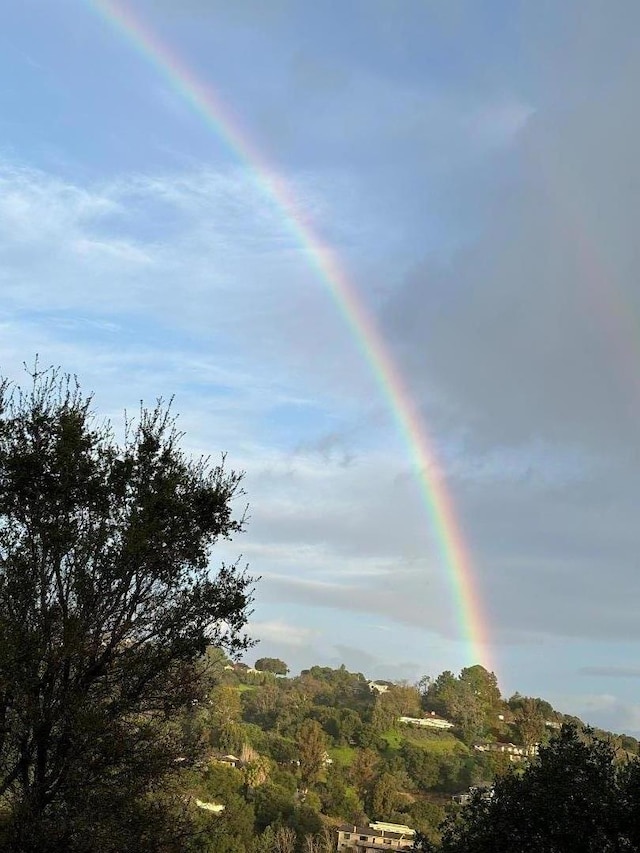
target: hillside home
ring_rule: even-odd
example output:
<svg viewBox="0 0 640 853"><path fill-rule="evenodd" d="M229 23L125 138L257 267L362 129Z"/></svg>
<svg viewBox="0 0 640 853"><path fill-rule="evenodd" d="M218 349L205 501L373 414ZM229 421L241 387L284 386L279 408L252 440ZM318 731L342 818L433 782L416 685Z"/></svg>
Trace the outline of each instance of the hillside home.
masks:
<svg viewBox="0 0 640 853"><path fill-rule="evenodd" d="M382 681L369 681L368 684L370 690L379 694L386 693L392 685L390 682Z"/></svg>
<svg viewBox="0 0 640 853"><path fill-rule="evenodd" d="M510 761L520 761L527 757L535 756L538 752L538 745L536 744L530 747L519 746L512 743L492 742L494 743L474 744L474 749L481 752L501 753L509 756Z"/></svg>
<svg viewBox="0 0 640 853"><path fill-rule="evenodd" d="M231 754L224 755L220 754L213 754L212 757L212 761L216 763L223 764L234 768L238 768L241 764L241 759Z"/></svg>
<svg viewBox="0 0 640 853"><path fill-rule="evenodd" d="M376 823L372 822L367 827L359 827L355 825L343 825L337 828L337 851L348 850L369 850L373 849L384 850L412 850L415 838L415 831L407 826L380 822Z"/></svg>
<svg viewBox="0 0 640 853"><path fill-rule="evenodd" d="M457 794L452 796L452 801L460 805L466 805L471 801L472 797L476 791L481 790L476 786L469 788L467 792ZM491 789L484 789L481 798L484 800L490 800L494 795L494 791L492 787Z"/></svg>
<svg viewBox="0 0 640 853"><path fill-rule="evenodd" d="M399 722L408 725L417 726L423 728L430 728L444 730L454 728L454 724L447 720L439 716L434 712L430 712L427 716L420 718L415 718L403 716L399 717Z"/></svg>

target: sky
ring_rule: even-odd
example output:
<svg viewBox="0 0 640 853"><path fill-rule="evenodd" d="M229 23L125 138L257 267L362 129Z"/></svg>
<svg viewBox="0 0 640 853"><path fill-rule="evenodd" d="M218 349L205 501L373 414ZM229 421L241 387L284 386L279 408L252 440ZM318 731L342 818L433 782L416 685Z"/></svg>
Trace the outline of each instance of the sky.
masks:
<svg viewBox="0 0 640 853"><path fill-rule="evenodd" d="M0 371L14 381L25 381L24 364L59 365L95 394L95 409L118 424L143 401L172 398L189 452L226 456L228 467L243 471L249 520L245 534L217 548L212 561L241 559L259 577L249 631L261 642L247 657L281 656L294 672L312 664L341 665L374 677L412 680L474 663L438 524L420 492L426 473L398 426L397 410L309 249L308 237L331 250L354 297L369 315L403 384L451 505L478 596L472 605L492 643L488 655L504 691L544 697L561 710L613 730L640 734L640 523L640 291L638 280L640 203L639 6L635 0L495 0L358 0L312 3L301 0L122 0L116 7L134 16L220 104L225 126L204 120L159 62L154 62L91 0L23 0L4 9L0 56ZM305 222L302 238L265 180L265 167Z"/></svg>

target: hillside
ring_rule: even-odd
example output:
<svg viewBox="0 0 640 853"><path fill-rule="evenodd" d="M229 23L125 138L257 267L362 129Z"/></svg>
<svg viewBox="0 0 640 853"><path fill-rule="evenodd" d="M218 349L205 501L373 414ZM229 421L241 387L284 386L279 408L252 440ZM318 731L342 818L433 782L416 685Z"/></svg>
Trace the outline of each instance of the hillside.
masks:
<svg viewBox="0 0 640 853"><path fill-rule="evenodd" d="M320 838L323 830L343 824L364 825L372 819L406 825L436 840L439 824L473 786L487 786L510 769L520 772L535 755L538 744L547 742L565 721L582 722L556 712L547 701L516 694L509 699L502 698L495 676L479 666L464 669L457 677L446 671L434 679L424 678L418 686L368 681L364 674L315 666L291 678L229 662L213 650L209 656L214 683L206 707L197 706L182 724L189 727L203 757L184 771L184 783L192 800L210 804L208 813L202 805L204 829L212 832L209 851L255 849L257 835L268 840L283 827L294 831L298 840ZM613 741L621 757L639 752L635 738L604 733Z"/></svg>

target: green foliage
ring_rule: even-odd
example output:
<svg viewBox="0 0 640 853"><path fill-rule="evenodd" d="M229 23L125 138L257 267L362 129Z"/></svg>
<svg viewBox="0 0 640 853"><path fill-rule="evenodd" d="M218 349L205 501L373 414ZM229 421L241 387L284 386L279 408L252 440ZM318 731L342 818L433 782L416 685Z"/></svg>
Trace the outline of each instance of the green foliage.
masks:
<svg viewBox="0 0 640 853"><path fill-rule="evenodd" d="M620 741L621 747L625 750L636 755L638 754L638 748L639 744L636 738L626 735L620 735Z"/></svg>
<svg viewBox="0 0 640 853"><path fill-rule="evenodd" d="M210 693L210 708L207 723L211 745L225 752L237 753L241 748L243 741L243 734L241 722L241 708L240 693L236 688L226 685L219 685Z"/></svg>
<svg viewBox="0 0 640 853"><path fill-rule="evenodd" d="M380 756L374 751L367 748L358 751L351 765L349 772L349 777L360 797L363 799L369 796L372 790L375 781L377 777L380 764Z"/></svg>
<svg viewBox="0 0 640 853"><path fill-rule="evenodd" d="M232 516L232 502L240 493L241 476L184 456L172 418L161 405L152 411L142 410L137 423L129 422L123 443L118 444L109 425L96 419L76 384L54 372L36 373L27 392L0 383L0 794L10 818L11 850L150 849L167 827L154 818L160 782L179 771L175 759L194 747L196 738L176 721L181 711L204 699L205 674L201 658L211 643L234 654L248 645L242 634L250 601L250 579L234 566L223 566L216 576L208 568L213 544L242 530L243 522Z"/></svg>
<svg viewBox="0 0 640 853"><path fill-rule="evenodd" d="M372 789L370 800L370 807L372 815L379 820L388 820L390 815L400 803L400 789L396 777L390 773L383 773L375 782Z"/></svg>
<svg viewBox="0 0 640 853"><path fill-rule="evenodd" d="M450 671L443 672L436 680L426 682L422 700L424 708L434 711L448 719L456 725L464 742L468 745L485 736L494 728L503 706L495 674L487 671L480 664L463 669L457 679Z"/></svg>
<svg viewBox="0 0 640 853"><path fill-rule="evenodd" d="M307 719L301 724L296 740L301 782L306 786L310 785L318 780L323 769L326 752L326 739L321 727L315 720Z"/></svg>
<svg viewBox="0 0 640 853"><path fill-rule="evenodd" d="M360 678L343 670L315 667L296 678L256 686L252 696L243 695L241 726L246 739L263 755L272 758L271 775L261 785L245 792L254 806L256 831L266 828L295 831L294 836L283 835L277 844L292 844L298 850L319 851L318 819L324 814L333 820L359 824L374 818L409 824L421 833L423 846L439 844L440 825L444 816L443 799L474 786L491 786L496 777L511 776L514 766L505 754L476 752L453 733L395 726L379 733L361 720L374 717L376 706L392 717L411 706L398 704L398 696L411 701L412 691L400 689L396 697L381 703L376 695L362 696L359 691ZM500 732L511 740L526 739L525 725L533 719L540 734L540 718L549 703L516 695L507 707L500 699L494 677L480 668L468 668L458 677L452 676L427 682L426 691L432 683L450 689L453 709L462 698L476 696L475 709L481 711L481 731ZM343 727L354 729L353 744L329 747L333 765L317 767L311 777L299 766L302 728L310 727L326 743L350 743ZM610 740L619 761L625 755L622 737ZM271 728L266 732L254 721L261 717ZM515 772L521 775L526 766L520 764ZM498 723L498 712L508 719ZM548 719L558 718L552 708Z"/></svg>
<svg viewBox="0 0 640 853"><path fill-rule="evenodd" d="M405 763L407 771L417 787L423 790L429 790L435 788L440 777L440 771L441 761L432 753L424 749L405 742L401 748L400 753Z"/></svg>
<svg viewBox="0 0 640 853"><path fill-rule="evenodd" d="M294 740L282 737L276 733L272 733L267 742L267 748L268 752L273 759L280 764L291 764L297 760L298 751Z"/></svg>
<svg viewBox="0 0 640 853"><path fill-rule="evenodd" d="M545 735L545 719L541 710L536 700L525 697L523 698L516 710L514 716L516 727L517 736L520 743L527 747L530 747L541 742Z"/></svg>
<svg viewBox="0 0 640 853"><path fill-rule="evenodd" d="M283 785L270 782L263 786L256 792L254 800L256 823L256 830L261 831L270 825L276 825L287 824L293 814L295 807L293 792Z"/></svg>
<svg viewBox="0 0 640 853"><path fill-rule="evenodd" d="M382 750L387 746L390 748L397 748L401 741L401 737L393 728L379 733L374 729L372 725L364 724L359 731L356 738L356 742L359 747L366 749Z"/></svg>
<svg viewBox="0 0 640 853"><path fill-rule="evenodd" d="M565 725L557 738L541 749L539 758L520 775L512 773L496 781L492 798L484 798L479 794L447 826L443 834L442 853L526 853L532 850L568 853L604 853L625 850L640 850L640 807L639 794L640 766L635 762L620 766L615 762L615 751L609 742L595 738L588 730L583 737L575 726Z"/></svg>
<svg viewBox="0 0 640 853"><path fill-rule="evenodd" d="M511 777L514 767L505 754L479 752L461 741L462 729L446 732L402 726L376 732L370 722L377 707L393 718L411 707L407 702L415 701L414 691L395 684L396 696L381 702L376 694L359 690L364 679L341 668L313 667L297 678L257 684L251 694L241 694L240 726L245 739L261 756L270 758L270 775L258 785L250 784L249 775L256 757L249 761L248 770L230 771L255 810L255 832L266 832L266 844L271 834L278 850L317 852L324 850L317 828L323 815L331 821L361 824L375 818L409 824L421 833L424 847L440 843L440 827L450 796L476 786L492 786L496 777ZM509 707L502 702L493 675L472 666L456 677L452 675L426 682L426 693L431 685L444 686L444 697L455 711L456 703L470 697L481 721L477 727L490 738L498 732L510 740L526 739L525 725L531 716L540 730L540 715L547 711L544 701L512 696ZM622 737L611 741L618 760L625 756ZM334 763L327 766L320 760L325 746ZM305 764L305 749L316 756L309 769ZM267 853L268 846L258 849L256 840L251 853ZM517 766L516 773L522 775L526 765ZM635 794L630 783L627 789L629 798ZM549 720L558 718L552 708ZM258 720L267 725L269 730L260 727ZM498 713L507 718L498 722Z"/></svg>
<svg viewBox="0 0 640 853"><path fill-rule="evenodd" d="M356 822L363 813L364 809L362 801L358 796L353 786L349 785L349 779L339 767L331 767L326 775L326 780L320 787L320 794L323 811L327 814L339 817L350 822Z"/></svg>
<svg viewBox="0 0 640 853"><path fill-rule="evenodd" d="M255 664L255 669L259 671L273 673L273 674L285 676L289 671L285 662L276 658L264 657L257 660Z"/></svg>
<svg viewBox="0 0 640 853"><path fill-rule="evenodd" d="M445 811L443 807L431 802L424 800L417 800L410 807L407 814L407 822L419 833L432 844L440 841L440 835L439 828L445 818Z"/></svg>
<svg viewBox="0 0 640 853"><path fill-rule="evenodd" d="M331 748L329 751L330 758L338 765L345 767L351 766L357 754L358 754L356 748L345 746Z"/></svg>
<svg viewBox="0 0 640 853"><path fill-rule="evenodd" d="M404 685L393 685L387 692L379 694L376 698L371 720L371 727L378 733L382 733L395 725L399 716L419 716L421 708L420 694L415 687Z"/></svg>
<svg viewBox="0 0 640 853"><path fill-rule="evenodd" d="M344 665L337 669L315 666L308 670L303 670L300 676L300 682L306 692L314 697L314 701L319 704L350 708L362 716L373 704L373 698L366 679L361 673L350 673Z"/></svg>

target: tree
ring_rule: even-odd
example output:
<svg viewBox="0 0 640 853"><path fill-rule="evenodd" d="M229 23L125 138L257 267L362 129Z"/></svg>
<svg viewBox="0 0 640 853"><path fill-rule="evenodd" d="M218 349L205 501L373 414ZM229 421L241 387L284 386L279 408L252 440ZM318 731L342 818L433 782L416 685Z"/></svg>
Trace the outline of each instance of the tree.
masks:
<svg viewBox="0 0 640 853"><path fill-rule="evenodd" d="M376 734L382 734L393 726L397 718L394 712L393 703L385 701L387 694L382 694L376 697L371 717L371 727Z"/></svg>
<svg viewBox="0 0 640 853"><path fill-rule="evenodd" d="M364 810L363 804L352 787L348 786L345 770L338 764L333 764L328 769L325 782L320 791L322 807L325 814L341 817L349 821L357 823Z"/></svg>
<svg viewBox="0 0 640 853"><path fill-rule="evenodd" d="M227 685L217 685L210 694L211 708L208 715L209 734L212 745L224 751L236 752L240 750L243 742L243 736L241 722L241 706L240 695L237 689Z"/></svg>
<svg viewBox="0 0 640 853"><path fill-rule="evenodd" d="M357 751L349 771L350 778L354 785L360 797L364 799L370 792L378 773L379 757L376 752L369 748L365 748Z"/></svg>
<svg viewBox="0 0 640 853"><path fill-rule="evenodd" d="M486 710L481 697L475 692L473 687L469 682L460 680L457 689L449 701L448 714L449 719L457 725L464 743L471 744L475 740L484 735L486 728Z"/></svg>
<svg viewBox="0 0 640 853"><path fill-rule="evenodd" d="M422 694L422 703L425 710L432 711L447 718L450 712L450 707L456 696L458 685L458 681L451 671L446 670L439 675L434 681L425 676L420 682L421 686L427 685Z"/></svg>
<svg viewBox="0 0 640 853"><path fill-rule="evenodd" d="M422 695L423 706L428 710L432 710L455 723L460 730L463 740L468 743L485 734L487 730L495 725L501 702L496 676L478 665L463 669L457 679L450 671L445 671L433 681L422 680L421 685L428 684Z"/></svg>
<svg viewBox="0 0 640 853"><path fill-rule="evenodd" d="M470 667L463 668L459 678L460 682L469 685L473 692L479 699L487 711L497 711L501 708L502 700L495 673L487 671L482 665L477 664Z"/></svg>
<svg viewBox="0 0 640 853"><path fill-rule="evenodd" d="M267 757L259 754L251 745L244 743L240 755L242 769L242 773L245 785L247 791L251 791L266 783L271 773L271 763Z"/></svg>
<svg viewBox="0 0 640 853"><path fill-rule="evenodd" d="M294 853L297 841L295 831L289 827L281 827L276 830L274 846L274 853Z"/></svg>
<svg viewBox="0 0 640 853"><path fill-rule="evenodd" d="M304 785L310 785L318 780L323 767L326 751L326 741L324 733L318 722L307 718L301 725L296 739L298 750L298 759L300 763L300 776Z"/></svg>
<svg viewBox="0 0 640 853"><path fill-rule="evenodd" d="M530 748L542 740L545 733L545 721L543 716L538 707L536 700L527 697L523 697L519 707L515 712L514 718L519 738L521 742L525 747Z"/></svg>
<svg viewBox="0 0 640 853"><path fill-rule="evenodd" d="M10 850L92 850L145 849L153 843L153 825L142 826L150 794L167 773L176 772L175 758L183 753L178 730L169 719L202 698L204 669L200 662L210 643L234 655L249 645L242 632L250 602L252 579L234 565L209 571L210 550L217 540L241 532L244 520L233 518L232 503L240 494L241 475L183 455L174 419L162 404L127 423L123 441L119 444L109 423L99 422L76 383L55 371L35 372L28 391L0 383L0 793L9 821Z"/></svg>
<svg viewBox="0 0 640 853"><path fill-rule="evenodd" d="M358 733L362 726L362 721L360 716L356 711L346 708L341 711L339 730L339 740L343 743L353 743ZM636 750L637 752L637 743Z"/></svg>
<svg viewBox="0 0 640 853"><path fill-rule="evenodd" d="M394 811L401 800L400 796L401 792L399 786L398 781L395 775L390 773L383 773L376 782L373 787L371 798L371 810L374 817L381 820L388 819Z"/></svg>
<svg viewBox="0 0 640 853"><path fill-rule="evenodd" d="M438 756L431 751L406 742L401 747L400 754L404 761L408 774L416 785L423 790L429 790L437 785L440 773L441 762Z"/></svg>
<svg viewBox="0 0 640 853"><path fill-rule="evenodd" d="M639 850L640 807L638 803L640 765L634 761L622 766L616 765L614 749L609 743L596 737L588 730L583 736L575 726L565 725L558 736L540 750L539 758L520 775L513 772L495 782L492 797L478 792L470 804L449 822L443 833L441 853L528 853L535 850L544 853L608 853Z"/></svg>
<svg viewBox="0 0 640 853"><path fill-rule="evenodd" d="M371 719L371 725L377 732L381 733L393 726L400 716L410 716L415 717L419 715L421 708L420 695L416 687L403 684L395 684L388 691L377 696L375 702Z"/></svg>
<svg viewBox="0 0 640 853"><path fill-rule="evenodd" d="M421 698L418 690L415 686L399 683L394 685L387 693L382 694L382 699L386 698L390 702L397 716L407 716L416 717L420 715L421 707Z"/></svg>
<svg viewBox="0 0 640 853"><path fill-rule="evenodd" d="M408 823L424 837L433 842L440 840L438 828L443 821L445 816L445 812L443 807L431 802L422 800L418 800L410 805Z"/></svg>
<svg viewBox="0 0 640 853"><path fill-rule="evenodd" d="M255 669L262 672L270 672L279 675L286 676L289 670L285 662L276 658L265 657L257 660L255 664Z"/></svg>

